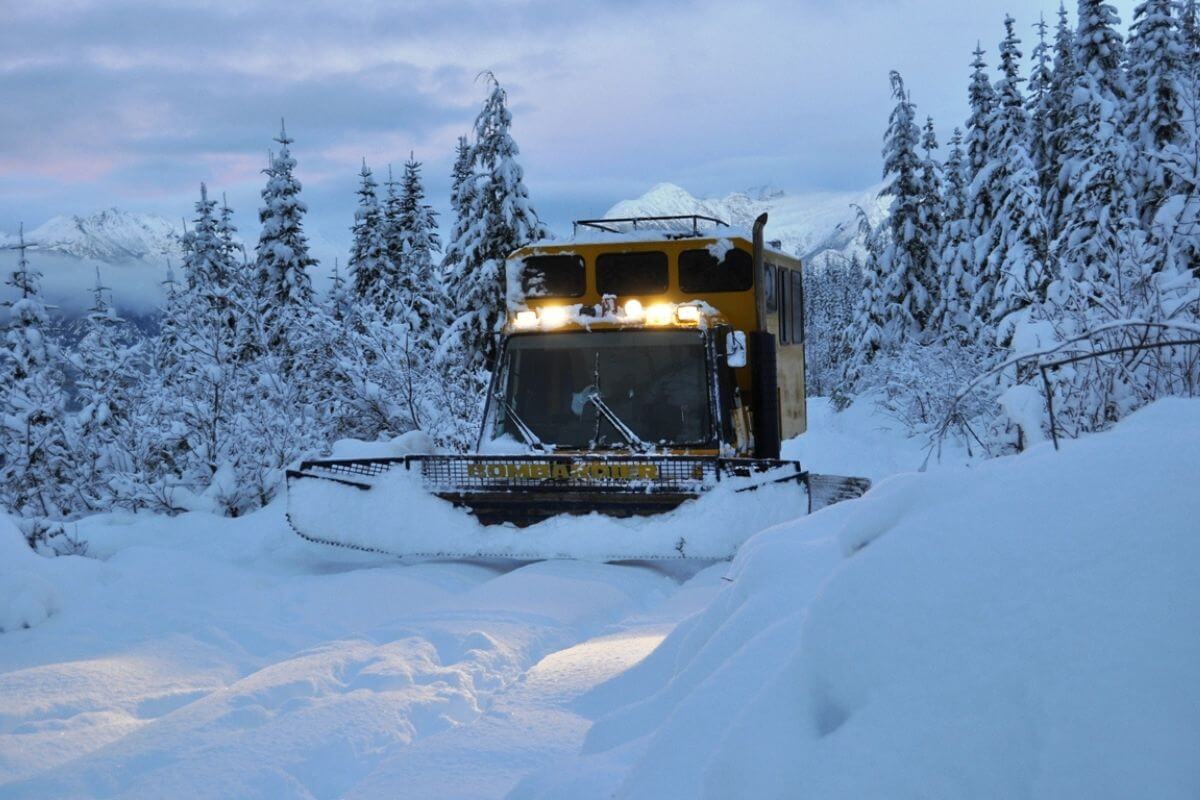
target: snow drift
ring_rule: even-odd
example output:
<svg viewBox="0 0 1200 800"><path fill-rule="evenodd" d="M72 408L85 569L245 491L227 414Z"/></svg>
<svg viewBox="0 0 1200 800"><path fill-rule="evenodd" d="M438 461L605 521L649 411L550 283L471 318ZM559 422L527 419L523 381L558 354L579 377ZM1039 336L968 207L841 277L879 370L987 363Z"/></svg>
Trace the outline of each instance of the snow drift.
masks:
<svg viewBox="0 0 1200 800"><path fill-rule="evenodd" d="M1200 791L1200 661L1200 585L1194 580L1200 560L1200 497L1191 485L1200 470L1200 401L1170 400L1139 411L1108 433L1069 443L1061 454L1042 444L1024 455L931 474L898 476L877 486L868 496L758 535L744 546L729 575L733 581L704 612L682 623L649 658L583 699L594 708L621 705L593 725L580 756L526 780L511 796L526 797L1099 798L1194 798Z"/></svg>
<svg viewBox="0 0 1200 800"><path fill-rule="evenodd" d="M0 514L0 634L13 630L30 628L45 621L58 607L57 595L53 587L41 574L46 561L37 555L28 547L23 535L7 516Z"/></svg>

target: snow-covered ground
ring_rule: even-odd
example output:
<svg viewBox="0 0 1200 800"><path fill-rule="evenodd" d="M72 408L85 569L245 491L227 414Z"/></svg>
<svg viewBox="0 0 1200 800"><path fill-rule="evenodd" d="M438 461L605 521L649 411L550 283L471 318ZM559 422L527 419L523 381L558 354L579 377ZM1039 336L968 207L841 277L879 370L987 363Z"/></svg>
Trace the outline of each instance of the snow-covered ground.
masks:
<svg viewBox="0 0 1200 800"><path fill-rule="evenodd" d="M79 523L94 558L42 559L22 550L15 531L0 524L0 797L398 798L577 797L1196 797L1200 785L1200 643L1193 630L1200 615L1200 499L1192 485L1200 469L1200 401L1167 401L1143 410L1107 434L969 467L949 462L917 475L925 451L862 403L836 416L821 401L810 405L810 433L786 450L819 471L869 475L881 482L867 497L759 532L731 563L427 562L414 564L308 544L288 532L278 504L241 520L106 516Z"/></svg>

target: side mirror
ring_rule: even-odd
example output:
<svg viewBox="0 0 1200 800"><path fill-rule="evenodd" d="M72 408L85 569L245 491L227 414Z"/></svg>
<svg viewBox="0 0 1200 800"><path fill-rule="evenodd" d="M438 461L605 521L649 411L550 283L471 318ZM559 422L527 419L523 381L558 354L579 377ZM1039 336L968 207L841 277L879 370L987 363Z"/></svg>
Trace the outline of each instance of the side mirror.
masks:
<svg viewBox="0 0 1200 800"><path fill-rule="evenodd" d="M732 368L740 368L747 366L747 352L746 333L742 331L732 331L727 334L725 344L727 364Z"/></svg>

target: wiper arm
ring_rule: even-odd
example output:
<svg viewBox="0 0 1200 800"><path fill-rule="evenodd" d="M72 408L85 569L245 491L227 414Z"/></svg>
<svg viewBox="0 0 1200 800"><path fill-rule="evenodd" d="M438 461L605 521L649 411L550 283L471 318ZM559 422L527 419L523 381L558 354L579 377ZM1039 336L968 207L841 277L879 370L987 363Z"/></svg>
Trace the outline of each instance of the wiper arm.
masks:
<svg viewBox="0 0 1200 800"><path fill-rule="evenodd" d="M514 406L499 393L497 393L496 398L502 405L508 418L515 426L527 445L533 449L544 452L546 448L539 438L525 422L516 411Z"/></svg>
<svg viewBox="0 0 1200 800"><path fill-rule="evenodd" d="M644 452L649 448L615 413L603 400L598 390L593 388L584 400L593 404L604 418L610 423L632 448L640 452Z"/></svg>

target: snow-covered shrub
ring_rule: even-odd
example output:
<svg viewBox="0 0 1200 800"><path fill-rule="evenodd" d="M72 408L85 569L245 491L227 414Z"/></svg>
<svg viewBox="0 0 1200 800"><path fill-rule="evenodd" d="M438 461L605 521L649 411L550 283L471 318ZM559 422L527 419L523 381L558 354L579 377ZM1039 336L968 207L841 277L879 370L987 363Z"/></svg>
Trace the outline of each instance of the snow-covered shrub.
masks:
<svg viewBox="0 0 1200 800"><path fill-rule="evenodd" d="M947 343L914 344L883 350L866 369L859 386L871 395L880 408L903 423L915 434L929 433L940 425L952 413L956 422L951 433L961 438L971 451L982 439L993 436L998 409L995 384L960 401L961 388L986 369L996 357L996 349L981 343L967 344Z"/></svg>
<svg viewBox="0 0 1200 800"><path fill-rule="evenodd" d="M839 385L845 354L845 332L852 322L855 304L863 282L861 263L856 256L848 260L829 258L819 265L806 262L804 279L806 391L811 396L830 396Z"/></svg>

